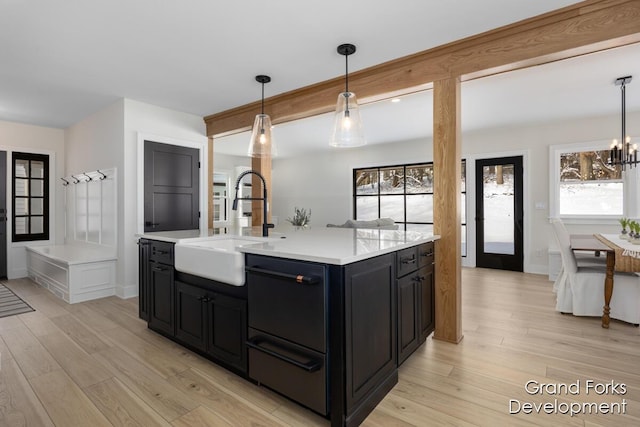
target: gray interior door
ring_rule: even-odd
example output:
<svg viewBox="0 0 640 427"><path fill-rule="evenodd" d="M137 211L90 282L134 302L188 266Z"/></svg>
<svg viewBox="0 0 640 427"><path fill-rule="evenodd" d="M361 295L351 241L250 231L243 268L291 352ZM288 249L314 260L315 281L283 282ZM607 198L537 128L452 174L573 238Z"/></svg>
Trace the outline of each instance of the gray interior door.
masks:
<svg viewBox="0 0 640 427"><path fill-rule="evenodd" d="M7 227L6 216L7 218L6 209L6 179L7 157L7 153L4 151L0 151L0 278L7 278Z"/></svg>
<svg viewBox="0 0 640 427"><path fill-rule="evenodd" d="M199 229L199 150L197 149L149 141L145 141L144 146L144 232L193 229Z"/></svg>

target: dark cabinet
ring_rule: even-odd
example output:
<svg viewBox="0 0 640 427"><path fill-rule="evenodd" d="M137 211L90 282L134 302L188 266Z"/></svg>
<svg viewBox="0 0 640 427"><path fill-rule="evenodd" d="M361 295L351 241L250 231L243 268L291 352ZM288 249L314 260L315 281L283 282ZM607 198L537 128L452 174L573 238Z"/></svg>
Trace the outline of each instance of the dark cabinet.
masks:
<svg viewBox="0 0 640 427"><path fill-rule="evenodd" d="M147 293L148 297L147 305L148 315L148 323L150 328L173 336L175 332L174 317L174 297L175 293L174 284L174 263L173 258L174 244L169 242L149 240L148 247L148 262L146 270L147 279L146 284L148 287Z"/></svg>
<svg viewBox="0 0 640 427"><path fill-rule="evenodd" d="M174 340L199 351L204 355L230 368L243 373L247 372L247 352L245 344L247 337L247 309L246 292L241 288L177 272L174 268L174 243L144 239L139 240L139 309L140 317L148 321L148 327Z"/></svg>
<svg viewBox="0 0 640 427"><path fill-rule="evenodd" d="M418 265L420 268L418 275L419 284L420 286L419 293L420 319L419 325L420 335L420 341L424 342L429 334L433 332L435 327L435 271L434 264L435 246L434 242L428 242L418 246Z"/></svg>
<svg viewBox="0 0 640 427"><path fill-rule="evenodd" d="M150 241L146 239L140 239L138 243L139 261L139 279L138 284L139 288L138 292L139 304L139 318L148 321L149 319L149 267Z"/></svg>
<svg viewBox="0 0 640 427"><path fill-rule="evenodd" d="M397 350L396 339L397 323L394 254L389 254L347 265L344 270L344 321L345 341L346 413L358 416L357 411L366 406L363 402L370 398L378 388L397 372Z"/></svg>
<svg viewBox="0 0 640 427"><path fill-rule="evenodd" d="M302 261L282 259L248 254L247 259L247 276L249 315L249 377L324 415L328 413L326 356L327 348L327 267L321 264Z"/></svg>
<svg viewBox="0 0 640 427"><path fill-rule="evenodd" d="M415 274L410 274L398 280L398 286L397 290L398 298L397 304L398 316L398 364L403 363L406 358L415 351L421 343L420 336L420 327L419 323L420 317L420 306L419 302L421 289L419 280Z"/></svg>
<svg viewBox="0 0 640 427"><path fill-rule="evenodd" d="M176 338L200 350L205 351L207 342L206 332L207 312L207 307L205 301L207 292L201 288L189 285L180 281L176 281Z"/></svg>
<svg viewBox="0 0 640 427"><path fill-rule="evenodd" d="M175 333L174 326L174 271L173 266L150 261L149 278L149 327L166 333L172 335Z"/></svg>
<svg viewBox="0 0 640 427"><path fill-rule="evenodd" d="M396 269L398 274L397 287L398 341L398 365L402 364L420 345L434 329L434 276L433 272L434 246L433 241L418 246L405 249L396 253Z"/></svg>
<svg viewBox="0 0 640 427"><path fill-rule="evenodd" d="M247 305L245 300L225 295L176 280L176 331L175 335L177 339L213 357L217 360L243 372L247 371L247 354L245 345L247 330Z"/></svg>
<svg viewBox="0 0 640 427"><path fill-rule="evenodd" d="M247 372L247 349L245 343L247 339L247 301L237 298L220 294L213 294L205 300L207 307L207 352L219 360L238 369L243 372Z"/></svg>

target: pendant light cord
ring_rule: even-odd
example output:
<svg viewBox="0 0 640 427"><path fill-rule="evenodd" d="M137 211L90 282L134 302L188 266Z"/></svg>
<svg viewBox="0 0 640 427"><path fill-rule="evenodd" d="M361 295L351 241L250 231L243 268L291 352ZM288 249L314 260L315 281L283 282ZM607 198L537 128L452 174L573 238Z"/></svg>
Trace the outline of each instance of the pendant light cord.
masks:
<svg viewBox="0 0 640 427"><path fill-rule="evenodd" d="M349 83L348 74L348 58L349 54L348 51L345 55L345 116L349 118L349 92L348 81Z"/></svg>
<svg viewBox="0 0 640 427"><path fill-rule="evenodd" d="M621 112L622 110L622 117L621 124L622 122L621 134L622 132L621 139L621 143L626 155L628 155L628 150L624 148L626 148L626 117L625 119L626 111L626 107L625 84L624 79L621 85L622 103Z"/></svg>
<svg viewBox="0 0 640 427"><path fill-rule="evenodd" d="M262 91L261 104L261 114L264 115L264 82L261 83L262 87Z"/></svg>
<svg viewBox="0 0 640 427"><path fill-rule="evenodd" d="M345 92L349 93L348 85L349 81L348 76L348 54L346 54L345 57Z"/></svg>

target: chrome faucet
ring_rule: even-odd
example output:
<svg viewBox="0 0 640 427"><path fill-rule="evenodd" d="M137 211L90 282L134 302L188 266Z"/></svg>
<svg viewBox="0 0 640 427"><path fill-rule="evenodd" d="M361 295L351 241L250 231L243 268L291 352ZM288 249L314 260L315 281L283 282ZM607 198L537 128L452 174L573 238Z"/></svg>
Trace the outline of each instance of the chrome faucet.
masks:
<svg viewBox="0 0 640 427"><path fill-rule="evenodd" d="M268 237L268 228L274 228L274 224L268 223L267 220L267 191L266 182L263 176L258 172L254 170L248 170L243 172L238 176L235 187L235 197L233 201L232 210L237 210L238 200L262 200L263 204L263 215L262 236ZM253 174L259 177L262 182L263 186L263 198L246 197L238 198L238 192L240 184L242 178L249 174Z"/></svg>

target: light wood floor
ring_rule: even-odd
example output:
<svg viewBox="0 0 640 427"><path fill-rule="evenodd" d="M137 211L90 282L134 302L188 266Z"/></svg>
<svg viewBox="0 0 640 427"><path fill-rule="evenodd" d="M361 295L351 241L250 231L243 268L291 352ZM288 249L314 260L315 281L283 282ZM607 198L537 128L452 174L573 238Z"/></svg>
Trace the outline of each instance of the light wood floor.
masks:
<svg viewBox="0 0 640 427"><path fill-rule="evenodd" d="M463 269L463 341L457 345L429 339L400 369L400 381L363 424L367 426L463 426L544 425L609 426L640 425L640 329L614 320L609 330L603 330L597 318L581 318L555 313L551 283L543 276L479 269ZM115 297L70 306L25 278L4 282L37 311L0 319L0 426L210 426L328 426L328 421L267 390L242 379L148 330L145 323L137 318L137 299L121 300ZM565 403L627 402L626 415L509 414L510 400L540 403L555 402ZM553 384L581 382L578 395L530 395L524 390L527 380ZM585 393L586 380L606 384L614 382L625 383L625 395Z"/></svg>

